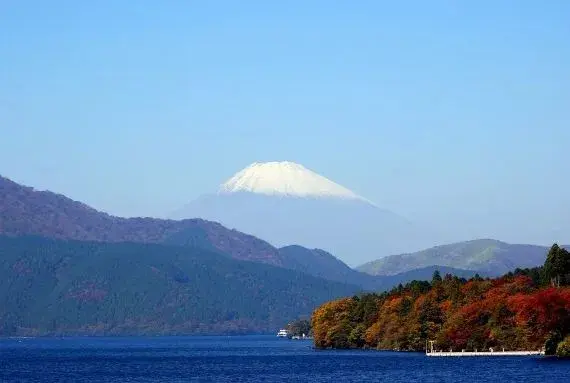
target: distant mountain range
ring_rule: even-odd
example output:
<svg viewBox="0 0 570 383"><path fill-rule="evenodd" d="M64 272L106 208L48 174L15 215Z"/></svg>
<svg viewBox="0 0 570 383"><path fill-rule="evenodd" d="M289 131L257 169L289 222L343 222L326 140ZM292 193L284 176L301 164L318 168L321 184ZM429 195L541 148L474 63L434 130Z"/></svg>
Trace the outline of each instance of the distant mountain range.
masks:
<svg viewBox="0 0 570 383"><path fill-rule="evenodd" d="M424 248L438 243L438 236L426 227L420 227L395 213L377 206L369 200L299 164L285 161L277 162L255 163L238 172L212 193L201 196L168 216L175 219L200 218L220 222L225 226L255 235L278 247L296 244L311 248L322 248L332 253L344 262L352 266L377 257Z"/></svg>
<svg viewBox="0 0 570 383"><path fill-rule="evenodd" d="M534 266L543 262L547 249L539 246L509 245L496 241L474 241L437 247L416 253L391 256L354 270L327 251L294 245L278 248L261 239L204 219L168 220L149 218L123 218L110 215L56 193L35 190L0 177L0 325L0 334L60 334L195 333L268 331L299 315L308 315L321 302L367 290L381 291L415 279L429 280L435 270L468 278L475 274L494 275L519 267Z"/></svg>
<svg viewBox="0 0 570 383"><path fill-rule="evenodd" d="M491 239L480 239L438 246L414 253L394 255L386 257L361 265L355 269L371 275L382 276L394 275L416 269L436 265L476 271L483 275L498 276L518 268L525 268L538 266L544 263L549 248L544 246L517 244L511 244Z"/></svg>
<svg viewBox="0 0 570 383"><path fill-rule="evenodd" d="M364 290L376 291L387 290L401 283L404 284L413 280L431 280L435 270L439 270L442 275L449 273L461 277L470 278L478 272L471 270L467 270L437 265L431 265L386 276L374 276L354 270L332 255L320 249L308 249L297 245L293 245L278 249L286 261L286 267L326 279L361 286ZM486 275L484 272L480 275Z"/></svg>
<svg viewBox="0 0 570 383"><path fill-rule="evenodd" d="M290 269L326 279L344 283L353 284L372 290L387 289L398 283L409 281L408 270L395 278L376 278L354 270L328 252L318 249L308 249L297 245L287 246L279 249L256 237L234 230L230 230L218 223L199 219L188 219L179 221L150 218L124 218L112 216L98 211L82 203L70 199L62 195L46 191L38 191L30 187L23 186L0 176L0 234L11 236L38 236L50 238L86 241L150 243L197 248L231 257L235 259L257 262ZM469 275L469 270L455 270L455 273Z"/></svg>

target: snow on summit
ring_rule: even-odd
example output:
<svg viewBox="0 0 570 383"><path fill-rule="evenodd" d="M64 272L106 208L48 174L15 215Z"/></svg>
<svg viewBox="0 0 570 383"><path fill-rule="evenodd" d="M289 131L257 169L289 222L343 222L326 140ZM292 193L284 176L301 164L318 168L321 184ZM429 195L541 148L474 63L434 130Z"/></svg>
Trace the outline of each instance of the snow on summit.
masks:
<svg viewBox="0 0 570 383"><path fill-rule="evenodd" d="M305 197L332 197L336 198L366 200L348 189L310 170L299 164L286 161L281 162L276 162L254 163L237 173L220 187L219 193L251 192L260 194Z"/></svg>

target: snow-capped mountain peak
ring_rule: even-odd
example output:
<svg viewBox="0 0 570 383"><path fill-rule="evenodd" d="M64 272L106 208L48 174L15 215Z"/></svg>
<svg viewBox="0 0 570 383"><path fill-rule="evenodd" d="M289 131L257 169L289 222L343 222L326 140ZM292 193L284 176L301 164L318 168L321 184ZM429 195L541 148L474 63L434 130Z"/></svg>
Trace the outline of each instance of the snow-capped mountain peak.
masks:
<svg viewBox="0 0 570 383"><path fill-rule="evenodd" d="M368 201L350 190L294 162L283 161L281 162L255 162L237 173L227 181L221 185L218 192L222 194L228 193L247 192L269 195L303 197L327 197Z"/></svg>

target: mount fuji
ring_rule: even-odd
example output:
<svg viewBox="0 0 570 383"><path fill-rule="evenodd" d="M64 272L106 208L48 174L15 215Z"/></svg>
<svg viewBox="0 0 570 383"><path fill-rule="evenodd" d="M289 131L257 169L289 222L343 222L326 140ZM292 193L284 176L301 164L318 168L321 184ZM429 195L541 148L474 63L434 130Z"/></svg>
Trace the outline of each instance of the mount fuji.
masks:
<svg viewBox="0 0 570 383"><path fill-rule="evenodd" d="M225 226L260 237L278 247L297 244L307 247L325 249L352 266L388 255L417 250L435 244L436 240L428 235L426 229L417 226L397 214L379 207L369 200L297 163L277 162L254 163L240 171L220 186L217 192L201 196L169 216L174 219L201 218L219 222Z"/></svg>

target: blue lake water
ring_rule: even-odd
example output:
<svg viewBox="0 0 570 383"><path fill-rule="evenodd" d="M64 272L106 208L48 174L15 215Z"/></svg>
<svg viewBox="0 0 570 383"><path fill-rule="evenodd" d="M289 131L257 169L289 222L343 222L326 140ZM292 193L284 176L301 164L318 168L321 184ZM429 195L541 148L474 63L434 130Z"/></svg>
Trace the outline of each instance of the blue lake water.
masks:
<svg viewBox="0 0 570 383"><path fill-rule="evenodd" d="M420 353L399 353L391 352L314 350L310 341L285 340L270 336L243 336L239 337L78 338L54 338L0 339L0 382L337 382L501 382L541 382L570 382L570 362L536 357L429 358Z"/></svg>

